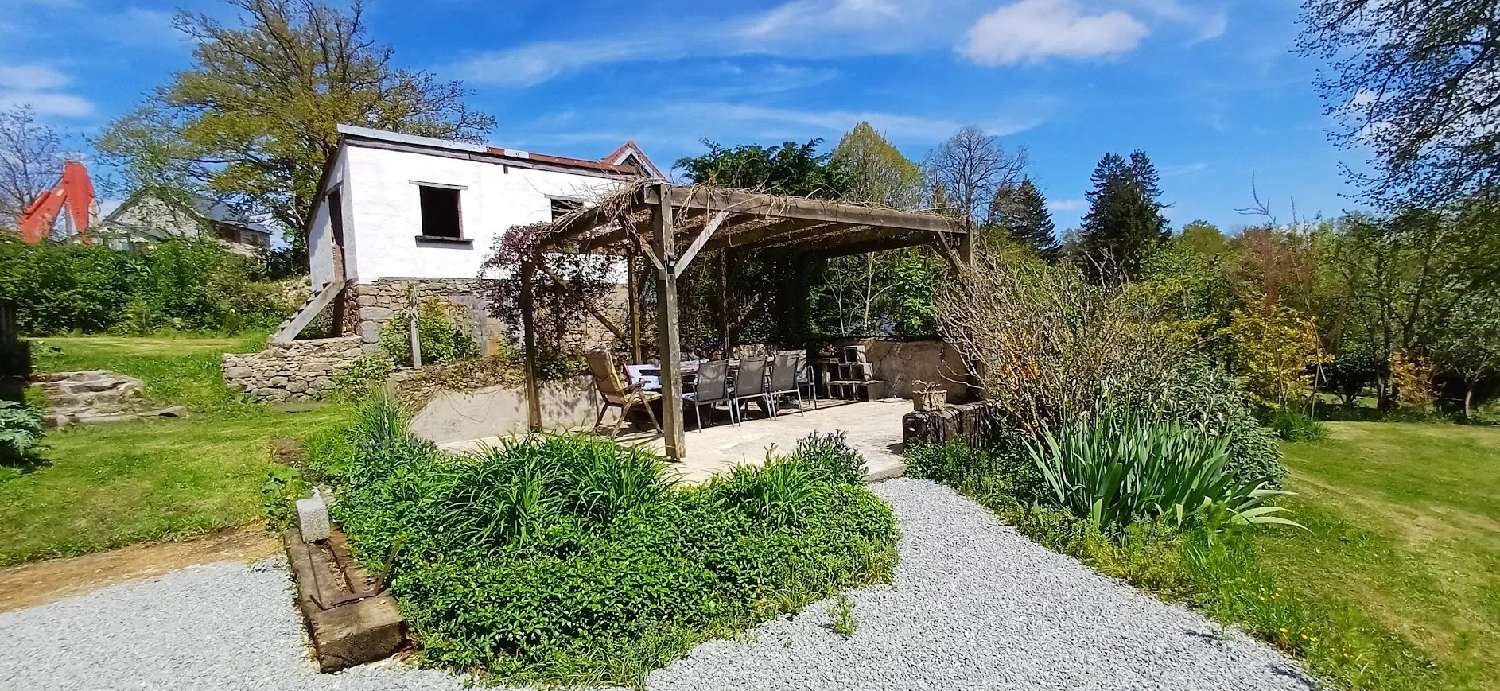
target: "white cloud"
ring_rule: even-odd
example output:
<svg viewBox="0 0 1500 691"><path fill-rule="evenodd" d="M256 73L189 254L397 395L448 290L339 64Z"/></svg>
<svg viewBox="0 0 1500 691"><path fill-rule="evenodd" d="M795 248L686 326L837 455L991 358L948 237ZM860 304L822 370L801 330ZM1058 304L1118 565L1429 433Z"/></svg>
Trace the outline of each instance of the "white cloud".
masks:
<svg viewBox="0 0 1500 691"><path fill-rule="evenodd" d="M11 89L32 91L39 90L53 89L66 85L69 81L69 77L50 67L34 65L0 65L0 87Z"/></svg>
<svg viewBox="0 0 1500 691"><path fill-rule="evenodd" d="M1069 0L1022 0L1000 8L980 18L971 28L959 51L981 65L1006 65L1027 62L1037 62L1053 57L1089 58L1116 55L1132 50L1149 32L1146 26L1128 13L1119 10L1088 15Z"/></svg>
<svg viewBox="0 0 1500 691"><path fill-rule="evenodd" d="M726 122L775 125L778 131L795 131L799 129L815 134L841 134L860 121L868 121L878 130L892 137L936 141L947 137L966 123L946 118L874 111L828 110L805 110L730 103L705 102L676 104L662 109L664 113L676 113L706 122L722 123ZM1033 128L1043 122L1043 117L1023 115L998 118L991 122L980 124L987 133L1003 137Z"/></svg>
<svg viewBox="0 0 1500 691"><path fill-rule="evenodd" d="M9 108L19 106L31 106L38 115L50 115L68 117L87 117L94 114L95 106L91 101L75 95L62 93L33 92L17 90L0 90L0 108Z"/></svg>
<svg viewBox="0 0 1500 691"><path fill-rule="evenodd" d="M1160 170L1161 176L1167 178L1193 174L1205 171L1210 167L1208 163L1204 162L1192 162L1194 163L1174 164L1163 165Z"/></svg>
<svg viewBox="0 0 1500 691"><path fill-rule="evenodd" d="M1076 211L1081 210L1087 207L1087 201L1080 199L1052 199L1047 201L1047 208L1052 211Z"/></svg>
<svg viewBox="0 0 1500 691"><path fill-rule="evenodd" d="M94 114L95 108L92 102L79 96L60 90L72 81L69 76L51 67L34 64L0 64L0 108L10 108L20 106L30 106L40 115L71 117L86 117Z"/></svg>
<svg viewBox="0 0 1500 691"><path fill-rule="evenodd" d="M1195 2L1185 3L1181 0L1133 0L1134 5L1162 20L1178 24L1188 28L1193 32L1192 43L1214 39L1224 34L1228 27L1228 17L1226 9L1220 6L1212 6L1212 3Z"/></svg>
<svg viewBox="0 0 1500 691"><path fill-rule="evenodd" d="M596 65L645 58L664 59L674 55L651 42L552 41L530 44L514 49L482 54L461 62L457 67L459 76L469 81L507 86L531 86L551 79L565 73Z"/></svg>

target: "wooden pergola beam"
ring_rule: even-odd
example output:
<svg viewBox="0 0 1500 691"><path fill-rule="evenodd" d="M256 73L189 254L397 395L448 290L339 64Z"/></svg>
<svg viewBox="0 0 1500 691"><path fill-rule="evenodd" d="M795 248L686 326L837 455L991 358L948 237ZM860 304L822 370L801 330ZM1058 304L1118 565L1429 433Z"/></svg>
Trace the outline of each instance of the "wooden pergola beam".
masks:
<svg viewBox="0 0 1500 691"><path fill-rule="evenodd" d="M863 225L960 234L966 232L961 223L952 218L931 214L922 214L796 197L785 197L728 189L677 187L668 187L665 193L661 187L649 187L644 190L643 199L648 204L659 203L664 194L669 194L673 208L697 208L712 212L726 210L739 214L757 216L793 218L851 225Z"/></svg>
<svg viewBox="0 0 1500 691"><path fill-rule="evenodd" d="M652 207L652 247L660 260L657 272L657 304L658 348L665 448L665 455L671 460L679 460L686 456L685 431L683 425L681 361L679 326L679 309L677 291L677 278L673 270L676 243L673 234L673 212L669 196L659 193L664 189L671 189L667 183L646 189L658 189L657 201Z"/></svg>

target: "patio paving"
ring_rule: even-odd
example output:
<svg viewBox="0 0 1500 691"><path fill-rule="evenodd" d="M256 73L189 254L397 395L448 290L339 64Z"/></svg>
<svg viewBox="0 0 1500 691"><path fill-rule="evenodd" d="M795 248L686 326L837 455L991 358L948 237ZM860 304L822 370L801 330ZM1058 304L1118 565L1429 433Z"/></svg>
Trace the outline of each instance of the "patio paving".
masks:
<svg viewBox="0 0 1500 691"><path fill-rule="evenodd" d="M690 414L686 436L687 454L682 463L673 465L687 482L699 483L738 464L763 464L768 449L787 451L794 447L797 440L813 433L844 432L849 445L864 455L868 465L868 478L873 481L902 476L905 466L902 457L902 417L913 408L908 399L883 399L869 402L820 401L817 410L812 409L810 400L805 414L797 414L790 406L774 419L764 419L760 410L754 407L740 426L719 422L700 431L693 429ZM500 443L500 436L439 444L440 448L457 453L473 452ZM653 432L620 434L621 443L647 445L659 454L664 452L664 440Z"/></svg>

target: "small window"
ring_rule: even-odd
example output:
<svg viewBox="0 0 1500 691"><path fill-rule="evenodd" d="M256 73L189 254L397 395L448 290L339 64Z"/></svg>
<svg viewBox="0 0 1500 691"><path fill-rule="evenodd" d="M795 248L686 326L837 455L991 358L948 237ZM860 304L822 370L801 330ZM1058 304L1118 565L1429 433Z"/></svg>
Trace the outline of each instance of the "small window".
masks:
<svg viewBox="0 0 1500 691"><path fill-rule="evenodd" d="M556 221L567 214L580 208L581 204L578 200L559 198L553 198L550 200L551 206L551 220Z"/></svg>
<svg viewBox="0 0 1500 691"><path fill-rule="evenodd" d="M240 241L238 229L233 226L226 224L217 224L217 234L219 239L226 242L235 243Z"/></svg>
<svg viewBox="0 0 1500 691"><path fill-rule="evenodd" d="M455 188L438 187L419 185L422 220L421 236L426 237L456 239L462 238L460 219L460 190Z"/></svg>

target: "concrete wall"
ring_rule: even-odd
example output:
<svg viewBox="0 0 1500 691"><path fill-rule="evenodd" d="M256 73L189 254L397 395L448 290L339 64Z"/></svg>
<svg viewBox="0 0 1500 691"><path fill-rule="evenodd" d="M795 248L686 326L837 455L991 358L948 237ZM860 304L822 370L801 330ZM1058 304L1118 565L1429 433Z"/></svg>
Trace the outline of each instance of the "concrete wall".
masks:
<svg viewBox="0 0 1500 691"><path fill-rule="evenodd" d="M885 395L889 397L910 398L913 382L920 380L948 390L948 403L965 402L969 397L964 381L966 371L960 354L949 345L939 340L904 341L893 339L873 339L843 339L831 342L836 346L865 344L867 357L874 367L873 378L886 381Z"/></svg>
<svg viewBox="0 0 1500 691"><path fill-rule="evenodd" d="M344 220L349 276L365 283L388 277L435 278L476 277L496 238L513 226L551 220L551 198L593 199L621 184L615 179L579 174L531 169L473 160L351 145L344 148L348 163L343 177L346 208ZM418 183L460 187L460 220L463 238L473 242L458 244L417 242L422 227Z"/></svg>
<svg viewBox="0 0 1500 691"><path fill-rule="evenodd" d="M523 389L503 386L493 386L466 392L449 391L438 394L412 418L408 427L412 433L436 443L469 440L525 432L528 426L526 398ZM600 405L590 377L579 377L570 380L542 383L540 397L544 427L551 430L585 429L593 424Z"/></svg>
<svg viewBox="0 0 1500 691"><path fill-rule="evenodd" d="M339 369L348 365L361 354L360 338L354 336L323 339L293 341L285 345L269 344L266 350L245 354L222 354L222 375L226 384L232 389L249 394L259 401L317 400L332 392L332 376Z"/></svg>

